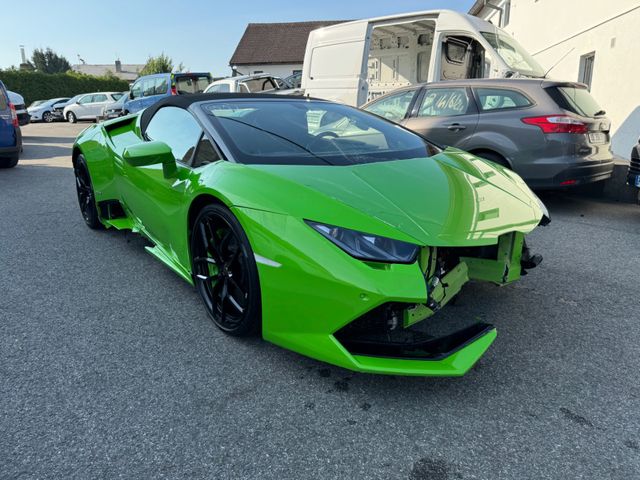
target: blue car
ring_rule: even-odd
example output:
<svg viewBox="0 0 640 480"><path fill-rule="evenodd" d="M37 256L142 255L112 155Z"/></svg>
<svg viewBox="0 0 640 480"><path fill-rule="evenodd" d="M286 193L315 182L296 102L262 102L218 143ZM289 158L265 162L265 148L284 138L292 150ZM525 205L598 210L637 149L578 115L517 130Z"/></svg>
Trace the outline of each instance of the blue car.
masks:
<svg viewBox="0 0 640 480"><path fill-rule="evenodd" d="M8 94L4 85L0 80L0 168L10 168L15 166L18 162L19 156L22 146L22 141L21 132L15 108L9 100Z"/></svg>
<svg viewBox="0 0 640 480"><path fill-rule="evenodd" d="M161 73L140 77L132 86L129 94L129 98L125 103L123 109L123 114L135 113L155 103L166 96L175 95L203 93L212 80L210 74L206 73Z"/></svg>

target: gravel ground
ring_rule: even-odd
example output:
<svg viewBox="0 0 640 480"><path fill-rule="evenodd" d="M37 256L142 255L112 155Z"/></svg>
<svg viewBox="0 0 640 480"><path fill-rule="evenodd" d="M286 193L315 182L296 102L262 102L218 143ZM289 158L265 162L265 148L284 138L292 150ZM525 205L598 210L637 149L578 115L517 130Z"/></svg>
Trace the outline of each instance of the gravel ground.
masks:
<svg viewBox="0 0 640 480"><path fill-rule="evenodd" d="M328 366L257 340L239 340L225 336L210 324L194 290L144 251L142 238L120 232L93 232L84 226L76 202L69 152L74 136L86 125L36 124L24 127L24 155L18 167L0 173L0 479L179 478L294 479L628 479L640 477L640 315L636 306L640 257L640 206L600 202L563 194L545 195L554 222L529 236L532 248L546 257L542 265L517 284L501 288L476 283L467 286L460 301L441 312L453 318L479 318L498 325L499 337L483 359L464 377L456 379L405 378L362 375Z"/></svg>

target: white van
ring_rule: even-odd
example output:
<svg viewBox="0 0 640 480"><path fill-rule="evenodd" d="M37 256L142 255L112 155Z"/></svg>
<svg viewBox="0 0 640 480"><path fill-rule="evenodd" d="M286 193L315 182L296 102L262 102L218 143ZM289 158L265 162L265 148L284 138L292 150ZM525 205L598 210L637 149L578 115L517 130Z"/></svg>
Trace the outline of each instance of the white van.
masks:
<svg viewBox="0 0 640 480"><path fill-rule="evenodd" d="M359 106L394 89L412 84L443 80L455 80L465 78L526 77L542 77L545 73L541 66L507 33L488 22L472 16L448 10L438 10L403 14L348 22L317 29L310 33L306 49L302 77L302 85L305 95L337 101L352 105Z"/></svg>

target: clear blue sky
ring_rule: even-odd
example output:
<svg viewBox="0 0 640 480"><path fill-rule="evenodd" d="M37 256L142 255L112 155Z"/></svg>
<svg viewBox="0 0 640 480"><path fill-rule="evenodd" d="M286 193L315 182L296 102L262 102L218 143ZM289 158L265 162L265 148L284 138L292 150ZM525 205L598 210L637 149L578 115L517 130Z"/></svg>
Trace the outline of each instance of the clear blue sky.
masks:
<svg viewBox="0 0 640 480"><path fill-rule="evenodd" d="M229 74L228 62L247 24L253 22L276 22L364 18L412 11L445 8L466 12L474 2L470 0L332 0L285 2L202 0L175 1L125 0L98 1L86 0L15 0L5 12L2 29L3 39L0 48L0 69L20 64L19 45L24 44L29 58L33 49L49 47L66 57L72 64L77 63L78 54L89 64L109 64L119 57L123 63L144 63L149 56L164 52L172 58L175 64L181 62L192 71L208 71L220 76Z"/></svg>

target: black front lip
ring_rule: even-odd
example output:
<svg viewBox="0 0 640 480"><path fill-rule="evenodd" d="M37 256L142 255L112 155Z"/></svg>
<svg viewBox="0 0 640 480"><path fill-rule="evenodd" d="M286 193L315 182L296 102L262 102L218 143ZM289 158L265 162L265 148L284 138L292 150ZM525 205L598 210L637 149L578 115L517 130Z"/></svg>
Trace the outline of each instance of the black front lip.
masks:
<svg viewBox="0 0 640 480"><path fill-rule="evenodd" d="M369 337L342 337L337 339L349 353L353 355L402 359L440 361L456 353L491 332L496 327L487 323L477 323L445 336L437 337L425 336L412 341L404 342L395 342L382 338L377 339Z"/></svg>

